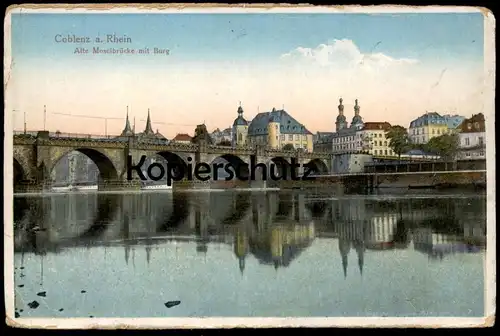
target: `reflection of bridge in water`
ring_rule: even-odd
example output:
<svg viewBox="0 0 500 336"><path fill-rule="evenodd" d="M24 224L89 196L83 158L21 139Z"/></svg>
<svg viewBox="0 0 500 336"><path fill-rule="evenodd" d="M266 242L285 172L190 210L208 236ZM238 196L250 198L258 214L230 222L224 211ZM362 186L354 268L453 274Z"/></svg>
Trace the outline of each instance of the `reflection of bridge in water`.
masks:
<svg viewBox="0 0 500 336"><path fill-rule="evenodd" d="M340 257L346 271L348 255L353 248L358 256L358 268L362 271L366 251L412 247L431 256L442 256L447 253L471 252L471 246L484 245L486 222L485 198L441 199L401 199L384 201L366 198L349 198L330 200L314 200L308 194L289 193L214 192L210 193L148 194L69 194L46 197L18 197L14 198L15 252L55 253L67 248L82 246L88 247L119 244L124 246L126 260L135 246L145 245L148 262L154 246L166 241L195 242L197 253L208 253L210 245L223 244L232 245L241 269L245 267L245 260L250 254L264 264L286 267L317 238L338 239Z"/></svg>

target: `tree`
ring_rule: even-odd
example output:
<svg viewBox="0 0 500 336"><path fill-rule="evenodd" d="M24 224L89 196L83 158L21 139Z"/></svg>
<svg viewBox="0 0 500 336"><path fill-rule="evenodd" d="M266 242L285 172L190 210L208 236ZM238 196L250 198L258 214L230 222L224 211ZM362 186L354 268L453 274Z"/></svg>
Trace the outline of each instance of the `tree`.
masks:
<svg viewBox="0 0 500 336"><path fill-rule="evenodd" d="M295 149L295 147L291 144L285 144L282 148L283 151L294 151Z"/></svg>
<svg viewBox="0 0 500 336"><path fill-rule="evenodd" d="M409 139L407 131L404 127L398 125L394 125L389 128L386 132L386 138L389 139L389 147L397 154L399 159L401 158L401 154L405 152L409 149L411 145Z"/></svg>
<svg viewBox="0 0 500 336"><path fill-rule="evenodd" d="M216 145L220 146L224 146L228 147L231 146L231 142L228 140L226 139L221 141Z"/></svg>
<svg viewBox="0 0 500 336"><path fill-rule="evenodd" d="M441 156L442 158L449 159L454 159L457 153L459 145L459 140L457 134L444 134L430 139L425 146L425 150L430 153Z"/></svg>

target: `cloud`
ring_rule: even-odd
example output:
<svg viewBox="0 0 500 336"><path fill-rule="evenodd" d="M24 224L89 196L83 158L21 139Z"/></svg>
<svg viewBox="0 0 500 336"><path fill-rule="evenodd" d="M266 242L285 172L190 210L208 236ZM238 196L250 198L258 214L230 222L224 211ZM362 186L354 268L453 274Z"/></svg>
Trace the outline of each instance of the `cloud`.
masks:
<svg viewBox="0 0 500 336"><path fill-rule="evenodd" d="M347 69L361 69L369 71L373 71L399 65L410 65L418 63L418 60L406 58L394 58L382 53L362 53L353 41L348 39L344 39L338 40L336 39L327 44L321 44L315 48L311 48L299 47L285 54L281 55L280 60L320 66L321 67L331 67Z"/></svg>

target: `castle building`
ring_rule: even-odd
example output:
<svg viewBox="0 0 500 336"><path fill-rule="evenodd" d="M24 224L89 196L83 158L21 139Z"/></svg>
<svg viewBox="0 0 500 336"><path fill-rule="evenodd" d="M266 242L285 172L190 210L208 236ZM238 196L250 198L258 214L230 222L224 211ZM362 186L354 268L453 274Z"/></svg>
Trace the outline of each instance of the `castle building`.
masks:
<svg viewBox="0 0 500 336"><path fill-rule="evenodd" d="M234 120L232 128L232 146L243 146L247 145L248 141L247 136L248 138L248 123L243 116L243 109L241 103L237 111L238 117Z"/></svg>
<svg viewBox="0 0 500 336"><path fill-rule="evenodd" d="M459 151L457 157L458 159L463 160L485 159L486 155L485 130L485 119L483 114L479 113L474 115L470 118L464 120L459 126Z"/></svg>
<svg viewBox="0 0 500 336"><path fill-rule="evenodd" d="M458 115L445 115L443 116L436 112L428 112L423 115L410 122L410 125L408 131L409 138L412 143L419 144L426 144L431 139L438 136L446 134L451 134L456 132L458 127L465 118Z"/></svg>
<svg viewBox="0 0 500 336"><path fill-rule="evenodd" d="M289 147L293 146L294 149L302 149L308 152L313 152L313 135L304 125L299 122L284 110L276 110L274 107L271 112L262 112L257 114L248 127L248 137L249 143L265 145L272 148L282 149L286 146Z"/></svg>

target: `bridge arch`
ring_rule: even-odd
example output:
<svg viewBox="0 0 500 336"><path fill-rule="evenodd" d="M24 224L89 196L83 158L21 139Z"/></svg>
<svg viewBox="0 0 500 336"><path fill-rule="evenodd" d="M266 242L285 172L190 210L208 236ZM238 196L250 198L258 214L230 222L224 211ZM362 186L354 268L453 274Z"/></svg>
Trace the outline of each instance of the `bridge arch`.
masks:
<svg viewBox="0 0 500 336"><path fill-rule="evenodd" d="M97 167L99 171L100 177L105 180L112 180L118 178L118 173L117 169L115 165L109 157L105 154L98 150L89 148L74 148L76 149L71 149L62 153L57 157L53 161L53 163L48 172L50 177L55 168L62 158L68 155L74 151L81 153L88 157Z"/></svg>
<svg viewBox="0 0 500 336"><path fill-rule="evenodd" d="M178 229L186 220L190 214L190 210L189 193L180 193L172 198L172 211L168 216L167 215L157 223L157 232L167 232Z"/></svg>
<svg viewBox="0 0 500 336"><path fill-rule="evenodd" d="M323 160L319 159L313 159L306 164L306 168L307 167L310 169L311 175L318 174L324 174L329 172L328 166L327 166Z"/></svg>
<svg viewBox="0 0 500 336"><path fill-rule="evenodd" d="M188 163L180 156L172 152L168 151L160 151L155 154L159 156L166 160L169 168L173 172L175 176L179 176L180 173L183 173L185 177L188 167Z"/></svg>
<svg viewBox="0 0 500 336"><path fill-rule="evenodd" d="M309 202L305 202L306 207L313 217L314 218L320 219L324 218L325 214L329 212L329 208L331 207L331 203L327 201L323 200L314 200L316 201Z"/></svg>
<svg viewBox="0 0 500 336"><path fill-rule="evenodd" d="M219 162L216 162L220 159L226 160L229 165L230 163L230 169L234 172L233 180L238 178L237 173L242 178L247 178L249 173L249 167L247 163L243 159L236 155L230 154L224 154L215 158L210 164L213 167L210 169L215 169L214 165L218 164L218 176L226 176L227 174L221 166Z"/></svg>
<svg viewBox="0 0 500 336"><path fill-rule="evenodd" d="M237 225L241 220L247 216L247 212L251 205L250 192L231 192L229 193L210 193L210 215L217 223L221 223L223 225Z"/></svg>
<svg viewBox="0 0 500 336"><path fill-rule="evenodd" d="M81 239L86 239L98 237L102 235L109 227L109 223L113 221L118 210L120 208L119 201L123 196L114 194L100 194L98 198L97 210L92 223L89 228L82 233L76 240L77 242Z"/></svg>
<svg viewBox="0 0 500 336"><path fill-rule="evenodd" d="M271 178L271 167L275 166L274 167L273 169L275 177L281 176L282 181L283 180L290 180L291 178L291 163L286 159L282 157L272 157L268 162L268 173L269 181Z"/></svg>

